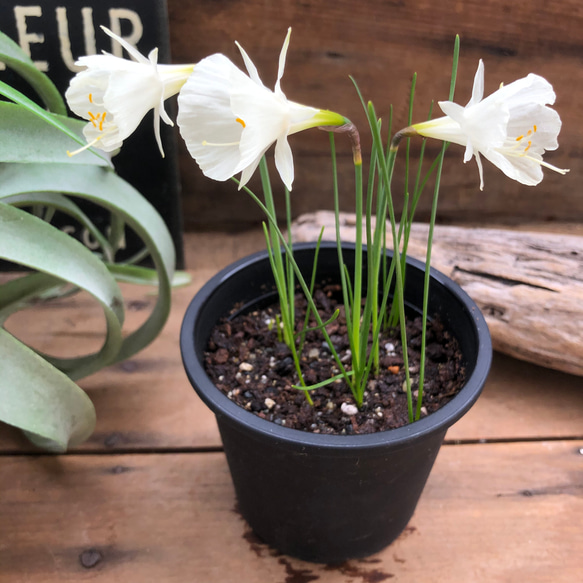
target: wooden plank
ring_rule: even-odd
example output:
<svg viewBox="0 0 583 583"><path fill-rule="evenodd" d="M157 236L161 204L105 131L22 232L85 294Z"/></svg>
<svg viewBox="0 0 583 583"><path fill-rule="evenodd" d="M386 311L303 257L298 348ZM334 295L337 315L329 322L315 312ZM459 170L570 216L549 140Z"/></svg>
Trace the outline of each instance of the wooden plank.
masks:
<svg viewBox="0 0 583 583"><path fill-rule="evenodd" d="M193 279L192 285L174 291L172 311L168 323L156 341L142 352L124 363L107 368L80 382L97 408L97 425L95 433L80 449L84 451L140 451L161 448L220 448L220 441L213 416L194 393L184 373L179 352L178 336L185 309L197 289L218 269L239 257L262 248L262 233L254 231L249 233L233 234L220 233L188 234L184 244ZM483 395L470 413L450 430L447 439L462 440L499 439L529 439L541 436L559 438L582 436L581 414L583 410L583 393L579 377L553 371L497 355ZM34 342L35 346L61 354L71 354L72 346L81 351L98 345L103 324L99 307L87 299L76 297L60 301L57 306L36 307L19 315L10 328ZM128 326L136 326L154 301L145 288L127 287ZM0 452L31 451L31 447L17 430L0 423Z"/></svg>
<svg viewBox="0 0 583 583"><path fill-rule="evenodd" d="M577 0L565 0L561 3L521 0L509 4L503 0L431 3L426 0L381 3L370 0L359 2L357 10L349 0L308 0L267 4L259 0L219 4L208 0L168 0L172 51L175 62L192 62L219 51L243 66L233 40L238 40L253 59L265 84L272 88L276 78L277 60L287 26L292 26L293 32L282 89L291 100L337 111L353 120L362 131L365 148L370 143L364 115L348 76L354 75L366 99L372 99L379 115L387 121L390 103L394 105L396 130L406 125L409 85L412 74L418 72L415 119L425 120L431 101L447 99L453 41L456 34L461 35L461 56L456 101L464 105L469 100L477 61L484 58L486 94L533 71L551 81L558 96L556 107L564 121L559 150L546 158L553 164L572 170L566 178L547 172L543 183L535 189L519 185L485 162L485 193L479 193L476 163L462 165L463 150L451 147L442 180L440 216L443 221L469 221L583 220L583 208L579 193L583 167L579 162L581 150L579 135L570 128L582 126L583 114L575 97L583 92L583 75L579 64L583 43L580 33L581 8ZM261 215L252 202L231 183L216 183L204 178L182 146L180 162L184 194L185 223L188 227L256 221ZM295 157L296 177L293 200L295 214L332 207L327 137L316 130L290 138ZM353 211L353 170L346 140L337 139L340 152L340 189L343 210ZM401 207L403 176L398 171L395 180L396 207ZM418 217L424 221L429 214L430 195L422 198ZM417 156L420 141L414 141L413 158ZM435 152L440 144L430 142L430 150ZM278 180L277 193L283 193Z"/></svg>
<svg viewBox="0 0 583 583"><path fill-rule="evenodd" d="M386 550L366 560L331 566L310 564L276 554L255 539L239 515L223 454L4 457L0 472L0 583L21 581L45 583L88 580L126 583L150 581L203 581L227 583L303 582L338 583L402 580L447 583L515 582L518 577L530 583L571 583L580 577L583 503L582 442L547 442L537 443L446 446L441 451L415 515L403 535Z"/></svg>
<svg viewBox="0 0 583 583"><path fill-rule="evenodd" d="M176 340L178 328L173 326L174 334L165 340L159 340L140 355L122 366L107 369L81 382L97 408L97 426L93 435L77 451L139 451L157 449L175 449L220 448L221 442L213 415L195 394L183 372ZM580 378L520 362L501 355L495 355L493 368L483 393L472 410L448 431L447 440L464 441L583 437L581 418L583 410L583 395ZM35 450L16 429L0 423L0 452L24 452Z"/></svg>
<svg viewBox="0 0 583 583"><path fill-rule="evenodd" d="M525 363L495 352L493 365L483 392L474 407L457 423L448 430L446 440L493 440L574 437L583 437L583 394L581 378Z"/></svg>

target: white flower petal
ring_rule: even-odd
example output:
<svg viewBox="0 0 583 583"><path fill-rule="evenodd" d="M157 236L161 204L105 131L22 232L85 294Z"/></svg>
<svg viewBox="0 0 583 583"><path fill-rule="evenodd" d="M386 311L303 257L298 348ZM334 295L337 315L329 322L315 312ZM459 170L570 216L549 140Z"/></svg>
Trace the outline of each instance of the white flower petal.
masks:
<svg viewBox="0 0 583 583"><path fill-rule="evenodd" d="M476 162L478 167L480 182L480 189L481 191L485 188L484 187L483 168L480 155L477 151L475 155Z"/></svg>
<svg viewBox="0 0 583 583"><path fill-rule="evenodd" d="M316 124L327 125L328 123L326 112L322 112L322 111L312 107L303 105L288 101L289 128L288 135L296 133L303 130L315 127ZM344 121L336 114L332 114L339 118L334 122L341 126ZM322 119L318 119L320 116Z"/></svg>
<svg viewBox="0 0 583 583"><path fill-rule="evenodd" d="M286 60L287 52L289 46L291 35L291 26L288 31L281 50L279 59L277 80L275 86L275 93L283 95L280 84L282 78L284 73Z"/></svg>
<svg viewBox="0 0 583 583"><path fill-rule="evenodd" d="M463 114L462 131L468 136L468 140L472 142L474 148L481 150L485 148L495 147L499 147L503 145L507 136L507 127L510 117L509 109L504 102L498 102L490 101L488 102L481 102L469 108L465 108Z"/></svg>
<svg viewBox="0 0 583 583"><path fill-rule="evenodd" d="M294 170L293 155L286 136L282 136L277 140L275 148L275 161L276 167L285 185L289 191L291 191L294 178Z"/></svg>
<svg viewBox="0 0 583 583"><path fill-rule="evenodd" d="M84 127L83 132L84 136L89 144L93 142L101 149L106 152L112 152L120 148L123 143L123 138L119 135L119 130L115 124L104 124L101 130L97 124L96 126L90 123Z"/></svg>
<svg viewBox="0 0 583 583"><path fill-rule="evenodd" d="M494 99L506 102L511 111L515 108L520 109L526 104L533 103L531 104L551 105L555 103L556 96L551 84L547 80L540 76L531 73L527 77L522 78L502 87L492 94L484 99L484 101Z"/></svg>
<svg viewBox="0 0 583 583"><path fill-rule="evenodd" d="M250 78L256 83L261 86L264 86L260 78L257 70L254 64L246 52L240 44L236 41L235 43L239 50L241 54L247 70Z"/></svg>
<svg viewBox="0 0 583 583"><path fill-rule="evenodd" d="M497 151L493 150L492 151L484 152L484 156L491 162L497 166L505 175L525 185L534 186L541 182L543 178L542 168L540 164L534 163L525 157L519 157L509 158Z"/></svg>
<svg viewBox="0 0 583 583"><path fill-rule="evenodd" d="M484 92L484 65L481 59L479 61L478 68L475 75L472 93L472 97L468 103L468 106L470 106L480 102L482 100Z"/></svg>
<svg viewBox="0 0 583 583"><path fill-rule="evenodd" d="M144 64L148 64L148 59L141 54L134 46L130 44L124 39L114 33L110 30L104 26L99 27L109 36L118 42L130 55L136 62Z"/></svg>
<svg viewBox="0 0 583 583"><path fill-rule="evenodd" d="M245 186L252 176L260 162L262 157L265 153L265 150L258 155L256 159L255 159L242 170L240 181L239 190L244 186Z"/></svg>
<svg viewBox="0 0 583 583"><path fill-rule="evenodd" d="M508 126L508 138L515 141L521 135L528 135L528 130L532 131L531 137L533 138L532 143L531 150L536 151L542 155L545 150L554 150L558 148L558 142L557 137L561 128L561 121L558 113L554 110L548 107L535 104L536 105L526 106L520 110L519 114L510 120ZM532 123L533 118L537 120L536 124Z"/></svg>
<svg viewBox="0 0 583 583"><path fill-rule="evenodd" d="M190 154L196 161L205 175L215 180L224 181L231 177L238 171L240 161L239 144L244 127L236 118L231 109L230 96L232 77L236 78L238 74L249 80L228 58L220 54L216 54L202 60L196 67L193 73L180 92L178 99L179 110L177 122Z"/></svg>
<svg viewBox="0 0 583 583"><path fill-rule="evenodd" d="M471 160L474 154L474 149L471 142L467 142L466 149L464 155L464 160L463 158L464 163L466 163Z"/></svg>
<svg viewBox="0 0 583 583"><path fill-rule="evenodd" d="M241 139L240 147L241 163L243 167L253 161L282 135L287 135L288 123L286 113L286 106L276 97L274 93L265 88L260 88L254 84L246 83L241 83L232 89L231 98L231 108L236 117L245 121L245 127Z"/></svg>
<svg viewBox="0 0 583 583"><path fill-rule="evenodd" d="M103 103L106 110L113 116L122 136L123 140L133 133L147 112L151 109L157 107L162 96L162 85L156 82L156 77L151 72L123 71L116 71L111 74L108 86L103 97Z"/></svg>
<svg viewBox="0 0 583 583"><path fill-rule="evenodd" d="M149 63L155 66L157 65L158 59L158 48L156 47L157 48L152 49L148 55L148 59Z"/></svg>
<svg viewBox="0 0 583 583"><path fill-rule="evenodd" d="M450 102L439 102L440 107L446 116L417 124L414 127L418 134L427 137L455 143L462 146L466 146L468 141L468 136L462 129L460 121L463 121L463 107L457 104Z"/></svg>

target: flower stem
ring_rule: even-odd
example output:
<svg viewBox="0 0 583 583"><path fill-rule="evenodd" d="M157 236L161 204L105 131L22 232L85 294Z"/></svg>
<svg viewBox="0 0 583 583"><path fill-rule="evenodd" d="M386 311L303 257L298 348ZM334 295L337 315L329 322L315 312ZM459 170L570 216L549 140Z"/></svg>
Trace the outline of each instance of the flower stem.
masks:
<svg viewBox="0 0 583 583"><path fill-rule="evenodd" d="M433 236L436 218L441 176L442 172L443 162L448 143L443 142L438 164L429 227L426 257L425 272L423 295L423 315L419 377L418 390L415 419L419 419L421 413L425 373L426 338L429 295L432 246ZM454 51L450 89L449 100L453 102L457 74L457 70L459 58L459 36L456 36Z"/></svg>

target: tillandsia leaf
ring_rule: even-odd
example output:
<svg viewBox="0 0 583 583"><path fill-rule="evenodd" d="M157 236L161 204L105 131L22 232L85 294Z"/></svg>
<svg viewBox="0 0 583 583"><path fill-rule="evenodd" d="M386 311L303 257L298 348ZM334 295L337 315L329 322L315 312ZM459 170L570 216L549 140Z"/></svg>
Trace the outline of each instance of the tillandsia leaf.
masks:
<svg viewBox="0 0 583 583"><path fill-rule="evenodd" d="M72 378L79 378L100 369L113 361L120 351L122 344L121 329L124 317L122 295L115 281L98 257L77 241L53 226L22 210L0 202L0 258L43 272L60 279L90 293L101 305L104 311L107 327L105 340L100 350L92 355L68 360L65 366L57 366ZM31 237L31 232L37 236Z"/></svg>
<svg viewBox="0 0 583 583"><path fill-rule="evenodd" d="M78 205L68 198L58 193L44 192L37 193L26 193L4 198L1 202L20 208L36 205L39 205L46 209L53 211L57 210L67 215L79 223L82 227L86 229L99 245L103 253L105 260L112 262L115 254L113 249L108 240L95 225L91 219L82 211ZM42 217L46 222L48 217ZM26 167L22 170L26 171Z"/></svg>
<svg viewBox="0 0 583 583"><path fill-rule="evenodd" d="M2 373L0 377L0 420L24 430L28 438L37 445L51 451L59 453L86 440L94 430L96 418L94 407L86 393L65 375L24 344L0 327L0 352L2 356Z"/></svg>
<svg viewBox="0 0 583 583"><path fill-rule="evenodd" d="M58 162L76 164L93 164L105 166L111 165L107 156L102 154L98 156L92 151L84 151L80 155L71 157L67 155L67 150L71 148L73 143L70 135L54 125L49 125L45 116L49 116L54 121L66 128L76 136L77 141L84 141L82 131L84 124L79 120L53 114L45 113L42 117L25 106L8 102L0 102L0 162L17 162L21 163L38 162Z"/></svg>
<svg viewBox="0 0 583 583"><path fill-rule="evenodd" d="M175 255L172 239L167 227L157 211L139 192L109 169L93 166L72 166L68 164L29 164L25 175L16 164L0 164L0 200L18 193L39 191L69 194L91 201L117 215L141 238L153 261L159 280L157 301L147 320L136 330L125 338L113 362L124 360L142 349L157 336L167 319L170 310L171 284L174 271ZM51 359L63 370L76 369L78 364L75 360Z"/></svg>
<svg viewBox="0 0 583 583"><path fill-rule="evenodd" d="M155 286L159 285L159 279L157 270L141 266L121 264L105 264L110 272L118 282L141 285L151 285ZM172 288L182 287L190 284L192 279L189 273L185 271L175 271L171 283Z"/></svg>
<svg viewBox="0 0 583 583"><path fill-rule="evenodd" d="M39 96L49 111L63 115L67 115L67 109L61 94L49 78L45 74L38 70L28 55L21 49L19 45L6 35L0 31L0 61L4 63L18 74L29 83Z"/></svg>
<svg viewBox="0 0 583 583"><path fill-rule="evenodd" d="M112 214L108 232L107 233L107 237L110 245L115 251L119 250L123 243L125 238L125 223L122 218L115 214ZM140 258L137 262L136 263L142 260ZM126 262L130 263L133 261L128 261Z"/></svg>
<svg viewBox="0 0 583 583"><path fill-rule="evenodd" d="M8 281L0 286L0 327L11 314L25 307L29 306L39 297L53 289L57 289L63 287L63 281L51 275L40 272L34 272Z"/></svg>
<svg viewBox="0 0 583 583"><path fill-rule="evenodd" d="M23 94L0 80L0 94L13 102L22 106L48 124L64 133L77 143L85 144L85 140L63 122L63 117L52 113L45 110ZM93 155L105 161L110 165L109 157L105 154L95 151L97 150L90 150Z"/></svg>

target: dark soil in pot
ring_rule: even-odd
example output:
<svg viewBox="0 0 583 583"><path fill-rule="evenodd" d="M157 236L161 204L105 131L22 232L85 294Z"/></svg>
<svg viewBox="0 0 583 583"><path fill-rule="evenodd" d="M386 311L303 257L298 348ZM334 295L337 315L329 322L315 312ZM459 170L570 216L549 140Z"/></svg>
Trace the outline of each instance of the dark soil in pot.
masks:
<svg viewBox="0 0 583 583"><path fill-rule="evenodd" d="M280 306L272 305L246 313L235 313L233 317L226 318L213 330L205 356L205 368L211 380L233 402L264 419L286 427L317 433L346 435L372 433L400 427L409 423L401 340L399 329L387 329L380 337L380 372L370 379L362 408L356 411L350 390L343 379L310 392L314 406L309 404L303 392L291 386L299 384L289 348L278 337L275 322ZM426 379L424 383L422 417L431 414L453 398L465 382L465 368L457 340L450 335L435 316L428 325L426 356ZM338 374L336 363L320 331L309 331L303 346L301 361L305 382L309 385L317 384ZM323 320L327 322L340 307L340 316L326 327L342 362L349 368L351 358L343 309L338 300L338 286L330 285L316 291L316 302ZM422 325L421 317L412 315L407 324L409 366L415 405L417 396ZM304 322L306 300L299 294L296 298L297 322ZM317 324L312 321L308 326L313 327Z"/></svg>

